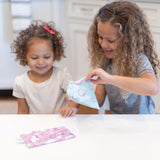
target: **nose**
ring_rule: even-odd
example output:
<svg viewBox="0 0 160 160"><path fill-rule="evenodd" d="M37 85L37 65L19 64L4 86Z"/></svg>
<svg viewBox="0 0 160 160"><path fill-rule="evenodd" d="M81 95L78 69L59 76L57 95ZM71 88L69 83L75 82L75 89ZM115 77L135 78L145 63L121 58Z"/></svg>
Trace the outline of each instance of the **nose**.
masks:
<svg viewBox="0 0 160 160"><path fill-rule="evenodd" d="M37 64L43 64L43 59L39 58L37 61Z"/></svg>
<svg viewBox="0 0 160 160"><path fill-rule="evenodd" d="M104 48L108 47L109 44L108 43L105 39L101 39L100 44L102 48Z"/></svg>

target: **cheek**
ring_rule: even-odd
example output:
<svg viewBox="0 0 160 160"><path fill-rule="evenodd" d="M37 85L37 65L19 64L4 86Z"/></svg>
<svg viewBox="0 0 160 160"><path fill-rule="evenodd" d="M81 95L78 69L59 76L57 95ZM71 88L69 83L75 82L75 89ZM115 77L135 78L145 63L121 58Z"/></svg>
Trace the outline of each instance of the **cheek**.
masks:
<svg viewBox="0 0 160 160"><path fill-rule="evenodd" d="M117 49L118 45L119 44L115 43L113 45L112 43L112 48L115 49Z"/></svg>
<svg viewBox="0 0 160 160"><path fill-rule="evenodd" d="M100 39L98 39L98 43L101 45L102 44L102 40Z"/></svg>
<svg viewBox="0 0 160 160"><path fill-rule="evenodd" d="M27 60L27 63L29 67L35 66L33 65L35 64L34 61L30 60Z"/></svg>
<svg viewBox="0 0 160 160"><path fill-rule="evenodd" d="M54 55L49 59L50 63L52 63L53 65L54 59Z"/></svg>
<svg viewBox="0 0 160 160"><path fill-rule="evenodd" d="M53 59L49 59L49 60L45 62L49 65L53 65Z"/></svg>

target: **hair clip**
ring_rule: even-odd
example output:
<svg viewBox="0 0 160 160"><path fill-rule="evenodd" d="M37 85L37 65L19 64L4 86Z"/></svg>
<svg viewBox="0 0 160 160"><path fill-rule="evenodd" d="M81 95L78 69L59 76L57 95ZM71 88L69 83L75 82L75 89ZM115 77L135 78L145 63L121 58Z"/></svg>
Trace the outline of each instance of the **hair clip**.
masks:
<svg viewBox="0 0 160 160"><path fill-rule="evenodd" d="M100 13L99 17L102 18L104 14L104 9L100 11Z"/></svg>
<svg viewBox="0 0 160 160"><path fill-rule="evenodd" d="M55 34L56 33L52 31L54 30L50 30L47 26L42 27L51 34Z"/></svg>

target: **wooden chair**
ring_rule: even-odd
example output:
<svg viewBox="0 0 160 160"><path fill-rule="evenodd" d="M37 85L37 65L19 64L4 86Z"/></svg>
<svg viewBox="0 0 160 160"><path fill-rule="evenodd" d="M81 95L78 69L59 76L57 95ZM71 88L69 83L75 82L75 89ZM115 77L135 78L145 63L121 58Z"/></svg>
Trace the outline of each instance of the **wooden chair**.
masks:
<svg viewBox="0 0 160 160"><path fill-rule="evenodd" d="M77 114L99 114L99 111L97 109L93 109L85 106L84 105L80 105L79 109L78 110ZM110 114L112 113L108 110L105 110L105 114Z"/></svg>
<svg viewBox="0 0 160 160"><path fill-rule="evenodd" d="M77 114L98 114L98 110L97 109L93 109L85 106L84 105L80 105L78 110Z"/></svg>

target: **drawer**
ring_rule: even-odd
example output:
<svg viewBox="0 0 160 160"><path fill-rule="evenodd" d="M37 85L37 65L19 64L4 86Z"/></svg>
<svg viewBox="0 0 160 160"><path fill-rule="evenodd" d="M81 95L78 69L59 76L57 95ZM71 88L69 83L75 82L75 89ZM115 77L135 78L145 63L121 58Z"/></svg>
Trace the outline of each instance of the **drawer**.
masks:
<svg viewBox="0 0 160 160"><path fill-rule="evenodd" d="M69 0L68 6L67 10L68 8L68 13L69 17L74 18L90 19L94 17L98 11L100 7L104 5L105 3L106 5L106 1L102 0L96 1L97 0L89 1L83 1L73 0Z"/></svg>

